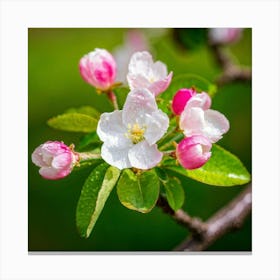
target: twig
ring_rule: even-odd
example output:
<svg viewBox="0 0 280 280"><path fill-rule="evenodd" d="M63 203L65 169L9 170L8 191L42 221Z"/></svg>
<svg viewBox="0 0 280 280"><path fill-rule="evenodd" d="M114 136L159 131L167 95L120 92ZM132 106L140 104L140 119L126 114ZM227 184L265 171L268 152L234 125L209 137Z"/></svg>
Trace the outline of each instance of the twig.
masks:
<svg viewBox="0 0 280 280"><path fill-rule="evenodd" d="M157 206L161 208L165 213L170 215L171 216L180 224L188 228L194 235L199 236L206 230L206 225L198 218L193 218L187 214L184 210L180 209L176 211L173 210L169 205L166 199L162 196L160 196L157 202Z"/></svg>
<svg viewBox="0 0 280 280"><path fill-rule="evenodd" d="M249 184L247 188L227 205L220 210L204 223L205 230L198 235L193 234L180 244L173 250L178 251L200 251L204 250L210 246L214 242L226 233L232 230L240 228L248 215L250 214L252 206L252 193L251 184Z"/></svg>
<svg viewBox="0 0 280 280"><path fill-rule="evenodd" d="M213 53L217 63L222 69L222 74L217 78L216 82L218 86L221 86L227 83L228 83L236 81L251 81L252 76L251 69L252 68L246 67L242 67L237 65L233 63L232 57L229 54L221 45L217 44L210 44L210 47Z"/></svg>

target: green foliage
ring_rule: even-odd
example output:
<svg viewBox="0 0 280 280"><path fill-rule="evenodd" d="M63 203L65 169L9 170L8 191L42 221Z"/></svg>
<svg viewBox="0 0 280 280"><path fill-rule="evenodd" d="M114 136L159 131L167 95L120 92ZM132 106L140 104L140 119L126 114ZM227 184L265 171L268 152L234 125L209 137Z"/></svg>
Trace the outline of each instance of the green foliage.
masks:
<svg viewBox="0 0 280 280"><path fill-rule="evenodd" d="M165 193L164 193L167 199L169 206L175 211L176 211L183 206L185 194L181 183L179 179L175 177L172 177L167 174L164 169L160 168L156 168L156 171L164 188Z"/></svg>
<svg viewBox="0 0 280 280"><path fill-rule="evenodd" d="M116 87L113 91L115 94L118 100L118 104L120 108L123 108L123 106L125 102L127 95L129 92L130 91L128 87L122 86L120 87Z"/></svg>
<svg viewBox="0 0 280 280"><path fill-rule="evenodd" d="M101 146L102 142L100 141L99 137L96 132L97 131L95 131L88 134L87 134L83 137L81 139L77 148L78 151L92 150L96 148L97 147Z"/></svg>
<svg viewBox="0 0 280 280"><path fill-rule="evenodd" d="M117 185L117 192L120 202L126 207L130 209L138 211L144 213L150 212L155 205L157 201L159 194L159 180L157 175L154 169L149 171L145 171L139 174L135 174L131 169L125 169L122 173Z"/></svg>
<svg viewBox="0 0 280 280"><path fill-rule="evenodd" d="M118 179L120 174L120 170L105 163L95 167L85 182L81 192L81 195L78 202L76 213L76 222L78 230L82 238L83 237L88 238L110 194Z"/></svg>
<svg viewBox="0 0 280 280"><path fill-rule="evenodd" d="M197 169L191 170L187 170L180 166L175 164L174 160L168 161L164 163L166 168L173 171L185 176L189 177L197 181L210 185L227 187L228 186L242 185L248 183L251 179L248 171L237 157L216 144L214 144L212 148L212 155L210 159L206 164L201 167Z"/></svg>
<svg viewBox="0 0 280 280"><path fill-rule="evenodd" d="M175 41L181 45L184 48L188 50L194 50L205 45L207 42L208 37L206 36L208 35L207 28L178 28L174 29L174 37Z"/></svg>
<svg viewBox="0 0 280 280"><path fill-rule="evenodd" d="M95 131L97 126L98 120L88 115L83 114L79 113L68 113L60 115L59 115L48 120L48 122L47 122L49 126L55 129L71 132L81 132L86 133Z"/></svg>
<svg viewBox="0 0 280 280"><path fill-rule="evenodd" d="M100 112L99 112L94 108L90 106L81 106L83 107L75 108L69 108L65 113L69 114L74 113L78 113L90 116L96 119L99 119L100 115Z"/></svg>

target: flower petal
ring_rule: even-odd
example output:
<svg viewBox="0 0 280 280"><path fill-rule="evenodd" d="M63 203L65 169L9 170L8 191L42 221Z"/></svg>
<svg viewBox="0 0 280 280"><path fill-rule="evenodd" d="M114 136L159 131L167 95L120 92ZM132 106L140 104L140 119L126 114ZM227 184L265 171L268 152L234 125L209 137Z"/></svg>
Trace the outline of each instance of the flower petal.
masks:
<svg viewBox="0 0 280 280"><path fill-rule="evenodd" d="M59 170L49 167L42 167L41 169L40 167L39 173L43 178L51 180L55 180L60 179L65 177L69 174L71 170L70 169L64 170Z"/></svg>
<svg viewBox="0 0 280 280"><path fill-rule="evenodd" d="M72 161L73 157L71 152L67 153L61 154L53 158L51 165L52 167L56 169L60 169L71 168L72 164Z"/></svg>
<svg viewBox="0 0 280 280"><path fill-rule="evenodd" d="M109 164L120 169L120 170L123 169L132 167L132 166L128 157L128 153L132 145L121 147L115 146L109 145L111 144L104 143L101 148L101 156L105 162L106 161Z"/></svg>
<svg viewBox="0 0 280 280"><path fill-rule="evenodd" d="M204 110L206 110L210 108L211 106L211 99L207 93L203 92L195 95L190 99L189 100L186 106L186 110L187 110L193 107L198 107Z"/></svg>
<svg viewBox="0 0 280 280"><path fill-rule="evenodd" d="M229 122L225 116L221 113L215 110L210 109L205 111L205 119L204 136L208 137L211 141L213 143L214 143L221 139L223 134L227 132L229 129Z"/></svg>
<svg viewBox="0 0 280 280"><path fill-rule="evenodd" d="M43 160L42 153L42 148L43 144L40 145L40 146L36 148L32 154L32 161L35 165L40 167L47 166L49 165Z"/></svg>
<svg viewBox="0 0 280 280"><path fill-rule="evenodd" d="M144 135L146 140L150 145L154 144L164 135L168 128L169 124L169 119L167 115L163 112L160 110L158 110L154 112L153 111L152 115L146 115L146 126L147 128Z"/></svg>
<svg viewBox="0 0 280 280"><path fill-rule="evenodd" d="M102 142L110 142L112 146L113 145L120 147L122 147L128 145L131 141L124 135L127 133L127 129L123 124L122 116L123 112L119 110L109 113L103 113L100 117L97 128L97 133Z"/></svg>
<svg viewBox="0 0 280 280"><path fill-rule="evenodd" d="M177 145L176 149L176 153L177 159L184 168L189 169L195 169L200 167L206 163L209 159L211 155L210 151L212 146L211 142L205 137L201 135L195 135L197 136L188 137L184 139Z"/></svg>
<svg viewBox="0 0 280 280"><path fill-rule="evenodd" d="M155 77L158 79L162 79L166 77L168 73L167 68L167 67L164 63L160 61L156 61L152 66L152 68L154 76Z"/></svg>
<svg viewBox="0 0 280 280"><path fill-rule="evenodd" d="M154 95L149 91L146 89L136 89L131 91L128 95L125 103L123 109L123 122L126 126L130 124L131 125L132 123L132 125L136 123L145 125L145 118L146 114L150 114L150 116L153 112L158 110Z"/></svg>
<svg viewBox="0 0 280 280"><path fill-rule="evenodd" d="M155 166L161 161L163 154L157 149L157 145L155 144L150 146L147 141L143 141L135 145L129 150L128 157L133 167L141 169L149 169Z"/></svg>
<svg viewBox="0 0 280 280"><path fill-rule="evenodd" d="M164 77L159 80L156 81L152 83L151 84L148 88L152 93L156 96L161 93L165 91L168 87L170 84L173 75L173 71L172 73L171 71L169 75Z"/></svg>
<svg viewBox="0 0 280 280"><path fill-rule="evenodd" d="M145 88L147 88L150 84L149 78L151 74L151 70L152 68L153 62L151 54L145 51L141 52L137 52L133 54L131 58L128 66L128 70L127 79L130 89Z"/></svg>
<svg viewBox="0 0 280 280"><path fill-rule="evenodd" d="M189 137L193 135L203 135L205 124L204 115L204 111L200 108L196 107L185 110L184 110L182 114L181 114L179 126L183 131L186 136Z"/></svg>
<svg viewBox="0 0 280 280"><path fill-rule="evenodd" d="M209 109L204 111L200 108L195 107L188 110L184 110L181 116L180 121L180 128L183 129L185 135L188 137L195 135L202 135L206 137L213 143L214 143L221 139L223 134L229 130L229 122L225 116L219 112L214 110Z"/></svg>

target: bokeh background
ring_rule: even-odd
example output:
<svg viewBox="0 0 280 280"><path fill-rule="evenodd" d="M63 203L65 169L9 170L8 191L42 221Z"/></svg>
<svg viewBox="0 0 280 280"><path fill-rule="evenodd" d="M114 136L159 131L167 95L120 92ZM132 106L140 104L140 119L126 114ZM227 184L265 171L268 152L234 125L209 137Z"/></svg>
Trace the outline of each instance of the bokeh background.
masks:
<svg viewBox="0 0 280 280"><path fill-rule="evenodd" d="M81 57L95 48L104 48L112 52L123 45L129 29L78 28L31 28L28 32L28 116L29 120L28 161L28 251L170 251L188 235L188 231L178 224L156 207L149 214L142 214L123 207L118 200L116 190L112 192L102 212L90 237L86 240L79 237L75 224L75 212L81 189L87 175L91 172L90 168L75 172L62 180L50 181L41 178L37 167L31 163L31 154L36 147L47 140L59 140L69 144L78 144L82 134L62 132L49 128L46 123L48 119L61 113L70 107L90 105L101 111L111 111L112 107L105 97L94 94L93 88L82 80L78 70L78 62ZM205 41L206 29L170 29L139 29L146 39L155 60L160 60L167 64L168 70L174 72L174 77L180 74L191 73L199 75L213 82L221 71ZM219 144L239 157L251 173L251 161L252 95L250 82L235 82L219 87L212 106L226 115L232 127ZM243 190L245 186L225 187L215 187L202 184L182 177L186 198L183 208L191 214L205 220ZM252 243L251 217L248 217L240 230L227 234L210 247L208 251L251 251ZM252 34L251 29L244 29L241 39L237 42L226 47L237 63L246 66L251 66Z"/></svg>

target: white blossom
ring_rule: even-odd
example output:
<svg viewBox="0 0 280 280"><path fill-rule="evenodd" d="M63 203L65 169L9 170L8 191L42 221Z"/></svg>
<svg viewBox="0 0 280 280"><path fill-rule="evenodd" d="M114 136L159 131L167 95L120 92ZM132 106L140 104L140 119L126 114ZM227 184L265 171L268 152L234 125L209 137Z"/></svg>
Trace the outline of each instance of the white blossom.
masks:
<svg viewBox="0 0 280 280"><path fill-rule="evenodd" d="M123 110L116 110L110 113L103 113L100 118L97 129L97 133L100 139L104 142L101 149L101 155L104 160L111 165L121 169L134 167L140 169L148 169L154 167L161 161L163 154L158 149L156 143L165 133L169 124L169 119L167 115L160 110L157 106L154 95L148 89L134 89L128 95Z"/></svg>

